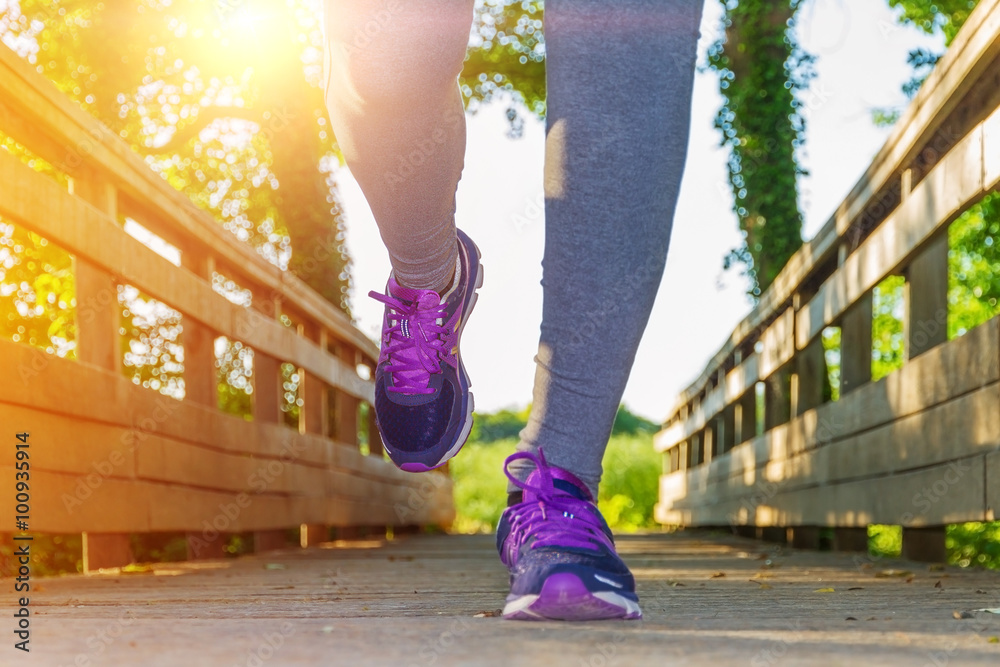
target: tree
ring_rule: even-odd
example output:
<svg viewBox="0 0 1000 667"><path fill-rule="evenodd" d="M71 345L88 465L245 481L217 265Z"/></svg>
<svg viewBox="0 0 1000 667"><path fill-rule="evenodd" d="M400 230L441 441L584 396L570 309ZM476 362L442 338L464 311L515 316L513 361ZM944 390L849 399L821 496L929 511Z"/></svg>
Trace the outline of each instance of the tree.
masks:
<svg viewBox="0 0 1000 667"><path fill-rule="evenodd" d="M210 3L187 0L163 3L146 0L106 0L101 4L80 0L20 0L20 15L10 19L6 33L33 41L23 54L63 91L131 144L152 166L242 240L252 243L265 258L294 272L326 298L347 311L347 260L342 241L342 216L320 161L336 159L333 138L326 128L324 100L317 85L321 40L318 20L304 1L254 0ZM114 35L114 46L108 46L108 35Z"/></svg>
<svg viewBox="0 0 1000 667"><path fill-rule="evenodd" d="M928 34L942 34L946 48L950 45L980 0L888 0L889 6L900 10L896 18L900 24L914 26ZM908 99L912 99L943 54L920 47L909 52L907 61L914 68L914 75L901 87ZM873 110L873 119L876 125L887 126L894 124L902 112L902 108L878 108Z"/></svg>
<svg viewBox="0 0 1000 667"><path fill-rule="evenodd" d="M482 104L506 95L509 103L507 114L510 124L510 136L519 136L523 122L519 115L520 105L539 118L543 118L546 110L545 63L545 45L543 31L543 1L529 1L493 0L481 4L477 3L469 49L460 79L460 83L467 106L473 112Z"/></svg>
<svg viewBox="0 0 1000 667"><path fill-rule="evenodd" d="M724 36L709 48L709 66L719 74L719 84L724 103L716 118L716 126L722 134L722 145L729 149L729 179L734 198L734 208L746 243L725 257L725 269L742 263L751 284L748 292L755 298L768 288L787 261L802 244L802 220L797 201L797 177L805 172L798 164L796 152L803 142L805 123L797 93L806 87L813 75L812 66L813 58L798 45L794 33L796 14L803 0L768 3L745 0L720 0L725 10L723 21Z"/></svg>

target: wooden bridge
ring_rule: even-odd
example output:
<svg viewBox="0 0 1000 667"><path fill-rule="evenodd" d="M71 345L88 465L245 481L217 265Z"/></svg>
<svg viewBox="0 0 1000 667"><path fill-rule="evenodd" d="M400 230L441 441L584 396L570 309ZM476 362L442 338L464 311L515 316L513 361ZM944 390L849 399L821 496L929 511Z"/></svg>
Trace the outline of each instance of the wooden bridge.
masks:
<svg viewBox="0 0 1000 667"><path fill-rule="evenodd" d="M682 664L996 664L1000 651L1000 584L997 574L943 566L945 524L993 519L1000 502L1000 320L994 319L948 341L948 225L1000 184L1000 0L983 0L860 182L827 225L794 258L685 393L656 441L666 460L656 517L681 531L620 538L621 551L635 572L646 618L642 622L569 625L504 623L496 617L508 583L487 536L412 535L419 526L447 526L454 515L448 474L405 475L384 460L369 408L376 349L339 310L240 242L154 172L116 135L76 107L24 61L0 46L0 130L25 150L0 153L0 220L31 231L70 254L76 292L74 360L20 342L0 341L0 423L7 453L0 457L0 527L15 529L15 433L29 432L30 485L29 533L83 534L84 575L31 582L31 655L12 648L19 599L9 578L1 581L0 664L60 665L376 664L395 665L562 664L598 666ZM121 291L132 289L180 314L183 398L166 396L124 372ZM872 290L884 277L906 277L906 362L888 377L871 382ZM222 339L252 351L252 414L234 415L220 409L216 347ZM130 568L134 535L186 535L189 561ZM867 555L867 525L902 524L905 562ZM840 329L838 400L832 399L823 335ZM129 234L125 224L142 226L176 249L178 261L171 262ZM223 546L234 535L252 535L253 555L223 559ZM236 304L213 287L222 281L250 296ZM334 239L318 246L316 262L335 250Z"/></svg>
<svg viewBox="0 0 1000 667"><path fill-rule="evenodd" d="M738 533L816 547L825 532L836 549L866 550L869 524L903 525L903 554L936 561L945 559L945 524L995 520L1000 504L1000 322L995 318L948 341L949 224L997 188L1000 176L1000 9L997 2L982 2L908 108L868 170L818 235L798 251L697 379L678 399L675 410L655 442L666 458L656 515L660 523L733 528ZM904 364L890 375L872 382L873 289L890 275L905 278ZM839 401L825 396L827 356L823 335L839 328Z"/></svg>
<svg viewBox="0 0 1000 667"><path fill-rule="evenodd" d="M76 360L64 359L23 343L0 341L0 418L8 445L16 432L30 432L31 531L84 534L84 570L130 564L129 534L187 532L192 557L220 556L230 534L251 532L258 551L283 546L289 529L300 529L303 546L330 539L329 529L368 527L384 535L386 528L448 523L453 515L450 480L443 472L421 477L401 472L383 457L375 428L358 420L360 404L371 401L377 348L339 311L291 275L266 261L157 175L122 139L80 109L13 52L0 47L0 130L29 150L32 162L44 161L53 167L42 174L8 151L0 151L0 217L40 235L71 254L76 291ZM184 396L177 400L136 384L123 373L121 288L127 284L181 314ZM253 350L252 420L220 411L215 346L220 336ZM125 221L136 222L180 251L179 267L125 232ZM294 422L283 413L282 364L291 364L299 378ZM212 288L220 276L252 295L248 303L235 304ZM14 503L0 503L0 526L14 528ZM14 479L13 457L4 456L0 470L5 490ZM317 262L337 251L333 236L316 247ZM359 448L359 427L369 437L367 456Z"/></svg>

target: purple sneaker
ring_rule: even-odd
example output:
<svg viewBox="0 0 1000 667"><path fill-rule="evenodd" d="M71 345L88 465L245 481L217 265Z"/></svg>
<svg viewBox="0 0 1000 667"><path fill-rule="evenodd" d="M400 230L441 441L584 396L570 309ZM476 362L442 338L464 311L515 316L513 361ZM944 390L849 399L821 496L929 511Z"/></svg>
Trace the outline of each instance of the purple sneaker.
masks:
<svg viewBox="0 0 1000 667"><path fill-rule="evenodd" d="M611 531L597 508L587 487L569 471L548 465L540 449L537 456L528 452L514 453L505 462L505 473L523 493L522 502L510 506L502 514L497 531L497 546L502 561L510 571L511 590L502 617L515 620L568 620L639 619L641 615L633 576L616 552ZM517 459L530 459L537 466L525 483L515 479L506 468Z"/></svg>
<svg viewBox="0 0 1000 667"><path fill-rule="evenodd" d="M387 452L394 463L405 472L425 472L442 465L459 451L467 439L472 425L473 397L470 391L471 383L460 358L459 345L462 332L477 299L476 290L482 285L483 275L478 248L460 229L457 233L459 258L454 285L443 297L433 290L411 289L400 285L390 276L385 295L369 292L371 297L385 304L380 355L375 375L375 411L377 425Z"/></svg>

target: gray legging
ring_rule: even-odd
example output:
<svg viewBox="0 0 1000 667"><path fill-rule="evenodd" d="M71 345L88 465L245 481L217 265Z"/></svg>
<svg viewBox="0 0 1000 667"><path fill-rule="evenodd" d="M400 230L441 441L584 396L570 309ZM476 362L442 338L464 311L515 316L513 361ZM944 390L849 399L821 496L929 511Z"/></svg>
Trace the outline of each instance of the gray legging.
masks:
<svg viewBox="0 0 1000 667"><path fill-rule="evenodd" d="M613 421L662 276L687 147L701 0L548 0L545 15L548 105L544 179L546 232L543 265L543 313L530 420L521 434L520 450L543 448L548 461L577 475L596 493L602 470L601 463ZM455 193L464 162L465 119L456 79L463 65L473 11L473 0L326 0L326 91L330 117L343 154L371 206L398 280L415 288L442 289L455 265ZM511 470L523 479L529 468ZM511 313L511 326L517 326L518 315Z"/></svg>

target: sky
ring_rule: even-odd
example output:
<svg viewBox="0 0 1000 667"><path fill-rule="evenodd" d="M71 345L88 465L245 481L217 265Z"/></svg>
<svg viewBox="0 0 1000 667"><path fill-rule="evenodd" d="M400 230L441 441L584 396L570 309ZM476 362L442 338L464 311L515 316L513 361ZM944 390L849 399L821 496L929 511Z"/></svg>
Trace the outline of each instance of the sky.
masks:
<svg viewBox="0 0 1000 667"><path fill-rule="evenodd" d="M472 381L477 411L488 412L529 404L541 314L541 261L543 246L542 178L544 123L527 117L523 138L506 138L505 103L493 103L468 118L468 140L465 170L457 192L457 224L475 240L483 254L485 280L476 309L464 332L460 351ZM666 271L622 401L632 410L659 423L665 419L675 396L694 379L750 309L745 280L737 271L723 272L721 259L740 242L725 165L727 160L712 122L721 103L716 76L710 70L696 73L687 165L677 208ZM869 0L808 0L800 12L799 37L803 48L817 56L816 77L803 97L808 125L802 163L809 173L798 181L805 239L816 233L855 184L887 137L889 130L872 125L872 108L906 105L901 86L913 73L905 58L917 46L943 51L943 40L897 24L886 2ZM369 290L383 291L391 267L366 201L346 167L335 174L346 217L348 251L353 260L351 306L359 328L377 340L382 316L382 305L367 297ZM721 10L716 0L707 0L699 48L703 65L707 48L717 37ZM504 198L497 196L497 179L503 179Z"/></svg>

